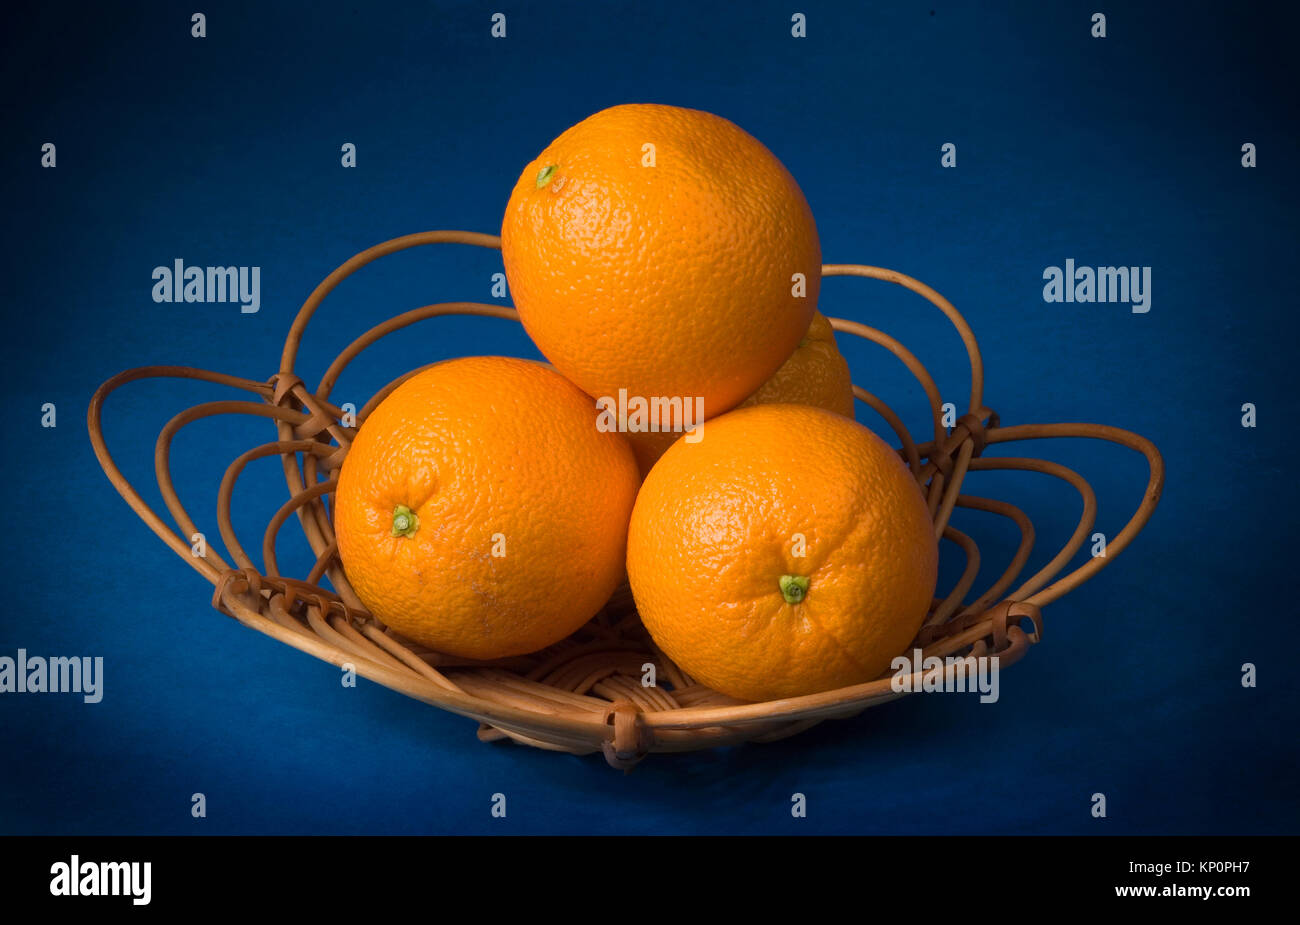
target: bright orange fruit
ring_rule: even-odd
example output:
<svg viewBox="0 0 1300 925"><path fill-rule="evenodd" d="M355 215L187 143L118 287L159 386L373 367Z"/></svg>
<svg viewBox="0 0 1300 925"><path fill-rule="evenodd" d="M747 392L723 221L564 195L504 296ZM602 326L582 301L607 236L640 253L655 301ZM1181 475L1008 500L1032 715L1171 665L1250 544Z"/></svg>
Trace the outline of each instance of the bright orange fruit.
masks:
<svg viewBox="0 0 1300 925"><path fill-rule="evenodd" d="M772 700L862 683L880 676L916 635L931 604L937 580L938 552L932 521L919 487L895 452L867 428L821 408L777 404L738 409L706 424L701 442L676 441L644 480L629 525L628 571L632 592L645 626L665 653L697 680L718 691L745 700Z"/></svg>
<svg viewBox="0 0 1300 925"><path fill-rule="evenodd" d="M738 407L747 407L758 404L795 403L820 407L854 419L854 393L848 364L838 350L830 322L819 312L815 312L811 325L797 349L773 375ZM665 431L635 431L626 434L636 456L639 469L644 476L672 443L682 436L681 432Z"/></svg>
<svg viewBox="0 0 1300 925"><path fill-rule="evenodd" d="M371 613L398 633L443 653L486 660L535 651L566 637L594 615L623 580L626 529L639 481L632 453L622 435L597 431L595 402L560 375L534 362L502 357L471 357L441 362L400 385L365 419L343 463L335 498L334 525L346 577Z"/></svg>
<svg viewBox="0 0 1300 925"><path fill-rule="evenodd" d="M808 328L819 292L821 253L813 216L794 178L766 147L731 122L706 112L661 105L631 104L604 109L565 131L525 168L508 202L501 233L504 265L513 300L526 331L554 367L595 398L616 397L623 388L632 396L702 398L706 418L724 412L747 398L787 360Z"/></svg>

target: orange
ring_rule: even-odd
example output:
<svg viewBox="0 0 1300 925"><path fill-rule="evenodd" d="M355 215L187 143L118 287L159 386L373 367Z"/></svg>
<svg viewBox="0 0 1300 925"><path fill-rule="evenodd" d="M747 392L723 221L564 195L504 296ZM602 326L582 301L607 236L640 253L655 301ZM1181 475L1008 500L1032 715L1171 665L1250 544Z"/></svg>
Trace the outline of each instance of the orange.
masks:
<svg viewBox="0 0 1300 925"><path fill-rule="evenodd" d="M848 365L838 350L830 322L819 312L815 312L810 327L796 350L777 371L738 407L747 407L758 404L794 403L821 407L852 419L854 415L854 394ZM672 431L629 431L627 435L643 476L682 433Z"/></svg>
<svg viewBox="0 0 1300 925"><path fill-rule="evenodd" d="M631 450L620 434L598 432L595 402L558 374L538 363L502 357L469 357L442 362L410 378L385 398L364 421L344 460L336 492L334 524L346 578L370 612L393 630L432 649L462 657L489 659L536 651L567 636L595 614L623 580L626 529L639 481Z"/></svg>
<svg viewBox="0 0 1300 925"><path fill-rule="evenodd" d="M631 590L645 626L661 649L695 680L734 698L759 701L797 696L862 683L879 677L917 634L931 603L937 580L938 551L932 522L920 489L897 454L870 430L838 414L810 406L779 404L742 408L708 422L698 444L679 439L664 455L643 482L630 522L627 561Z"/></svg>
<svg viewBox="0 0 1300 925"><path fill-rule="evenodd" d="M663 105L631 104L604 109L565 131L524 169L508 202L501 231L502 256L513 300L526 331L554 367L593 397L617 397L621 388L631 396L702 399L705 418L722 413L746 399L787 360L809 326L819 292L821 253L813 216L794 178L765 146L728 120L705 112Z"/></svg>

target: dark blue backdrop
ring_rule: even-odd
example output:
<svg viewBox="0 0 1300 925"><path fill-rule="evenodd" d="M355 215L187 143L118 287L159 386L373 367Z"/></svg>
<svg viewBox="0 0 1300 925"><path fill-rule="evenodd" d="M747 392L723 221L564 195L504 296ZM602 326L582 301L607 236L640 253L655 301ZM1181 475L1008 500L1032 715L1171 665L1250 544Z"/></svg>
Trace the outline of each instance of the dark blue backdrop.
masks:
<svg viewBox="0 0 1300 925"><path fill-rule="evenodd" d="M8 13L3 42L6 136L0 173L9 222L2 256L7 313L0 366L7 409L2 517L6 574L0 653L103 656L106 694L93 706L72 695L1 694L0 833L328 833L1029 833L1295 832L1297 622L1285 603L1295 569L1293 451L1296 206L1295 16L1248 4L1106 4L1108 37L1089 36L1094 3L746 3L463 3L262 5L208 1L206 39L190 38L190 7L41 4ZM1086 587L1047 608L1045 641L1005 675L995 708L961 695L907 698L776 744L653 758L625 777L600 760L476 742L473 724L367 683L345 691L334 668L246 629L208 608L211 589L138 522L97 467L85 432L85 407L96 385L127 366L186 364L263 379L275 370L288 322L317 281L355 251L398 234L443 227L495 232L517 172L557 133L595 110L627 100L671 103L719 112L766 142L799 179L817 217L826 261L887 265L923 279L951 298L977 329L988 367L987 401L1006 423L1085 420L1117 424L1153 438L1170 466L1164 502L1138 543ZM345 341L386 316L437 300L489 301L495 252L445 247L406 252L370 266L339 288L309 329L298 368L312 382ZM822 310L880 327L916 347L950 400L964 401L967 371L959 343L933 308L902 290L864 280L828 280ZM383 343L344 376L335 397L360 403L400 371L440 358L477 352L537 356L519 328L500 321L457 319L426 323ZM114 395L105 414L111 447L130 477L149 486L156 430L180 408L230 392L153 382ZM231 457L272 435L264 421L212 419L182 433L172 463L191 513L213 532L216 484ZM196 265L260 265L263 306L256 315L225 304L154 304L150 270L179 258ZM1043 303L1041 271L1065 262L1153 267L1152 307ZM1128 450L1066 441L1033 446L1086 474L1101 497L1099 529L1113 535L1138 502L1146 467ZM1080 502L1064 484L1024 473L969 483L1024 507L1040 528L1035 570L1073 530ZM924 427L924 397L887 352L846 344L856 379ZM274 461L250 469L235 505L250 547L285 490ZM985 545L986 585L1017 541L1011 526L969 511L955 521ZM302 574L306 545L285 538L281 566ZM808 14L808 38L790 37L792 9ZM809 818L791 819L790 794L807 794ZM191 793L207 794L208 818L190 818ZM508 795L508 818L490 818L492 793ZM507 13L507 38L490 38L490 15ZM1109 818L1090 817L1092 793L1107 794ZM958 167L940 168L942 143L958 145ZM1242 143L1258 145L1258 168L1240 166ZM57 168L40 168L42 143L57 144ZM1259 687L1241 687L1242 663L1258 665ZM1258 405L1258 428L1241 427L1242 403ZM340 167L342 143L357 145L358 167ZM57 405L57 427L40 426L43 403Z"/></svg>

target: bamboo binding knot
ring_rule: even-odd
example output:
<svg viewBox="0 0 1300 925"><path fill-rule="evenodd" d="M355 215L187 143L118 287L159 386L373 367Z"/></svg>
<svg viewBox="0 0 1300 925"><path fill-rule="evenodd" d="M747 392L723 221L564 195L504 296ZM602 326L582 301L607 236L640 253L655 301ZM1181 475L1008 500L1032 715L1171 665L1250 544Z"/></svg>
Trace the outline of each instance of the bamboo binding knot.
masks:
<svg viewBox="0 0 1300 925"><path fill-rule="evenodd" d="M958 418L947 440L931 454L930 459L946 478L950 477L954 462L954 456L965 440L969 440L972 444L971 459L980 457L987 445L987 432L1000 426L1000 419L996 412L981 408L979 413L967 413ZM987 424L983 421L986 416Z"/></svg>
<svg viewBox="0 0 1300 925"><path fill-rule="evenodd" d="M1004 653L1017 657L1029 644L1035 644L1041 640L1042 632L1042 619L1040 607L1027 602L1003 601L980 616L991 621L991 631L992 649L989 655L1000 655ZM1022 626L1022 621L1028 619L1034 626L1033 632L1026 633Z"/></svg>
<svg viewBox="0 0 1300 925"><path fill-rule="evenodd" d="M272 388L272 392L268 400L272 405L285 406L296 388L304 385L303 380L297 375L290 371L280 371L270 376L266 383Z"/></svg>
<svg viewBox="0 0 1300 925"><path fill-rule="evenodd" d="M291 371L281 371L272 375L267 381L272 390L268 400L270 404L296 411L301 407L308 416L304 421L293 426L294 439L312 439L328 444L331 438L329 427L338 424L338 419L332 411L324 407L306 387L302 379ZM342 453L336 453L327 460L327 469L341 465ZM339 448L345 451L346 447Z"/></svg>
<svg viewBox="0 0 1300 925"><path fill-rule="evenodd" d="M987 445L987 431L998 427L1001 422L996 412L987 411L987 424L982 420L980 415L968 413L958 418L954 432L954 436L956 428L962 428L973 444L972 458L979 458ZM955 443L961 442L959 438Z"/></svg>
<svg viewBox="0 0 1300 925"><path fill-rule="evenodd" d="M296 608L315 608L324 620L333 615L339 615L353 625L358 624L357 615L338 600L325 594L316 586L297 580L280 577L282 605L287 612L294 613Z"/></svg>
<svg viewBox="0 0 1300 925"><path fill-rule="evenodd" d="M262 575L254 568L229 568L221 573L215 585L212 600L212 607L222 613L231 614L225 603L225 597L228 591L234 595L244 604L252 609L258 609L260 601L262 585Z"/></svg>
<svg viewBox="0 0 1300 925"><path fill-rule="evenodd" d="M613 703L604 713L604 723L614 727L612 737L602 741L602 750L608 764L617 769L629 770L645 757L654 744L654 731L643 723L641 710L629 700L620 700Z"/></svg>
<svg viewBox="0 0 1300 925"><path fill-rule="evenodd" d="M1043 628L1041 608L1027 601L1004 601L985 611L974 611L961 614L942 624L923 627L913 644L924 648L940 640L958 635L974 626L989 622L989 631L982 641L992 643L987 654L996 655L1013 650L1016 657L1027 645L1041 642ZM1028 619L1033 626L1033 632L1026 632L1020 624Z"/></svg>

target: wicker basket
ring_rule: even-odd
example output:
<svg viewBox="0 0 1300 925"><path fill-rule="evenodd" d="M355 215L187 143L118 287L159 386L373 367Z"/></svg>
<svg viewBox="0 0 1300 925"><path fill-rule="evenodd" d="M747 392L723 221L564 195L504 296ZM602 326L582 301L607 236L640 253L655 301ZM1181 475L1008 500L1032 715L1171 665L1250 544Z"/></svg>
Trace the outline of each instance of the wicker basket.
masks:
<svg viewBox="0 0 1300 925"><path fill-rule="evenodd" d="M739 702L694 682L653 645L639 620L625 585L583 629L541 653L492 662L475 662L430 651L388 630L367 612L346 581L338 556L327 503L356 427L343 425L344 415L328 398L343 368L380 337L425 319L454 313L518 320L511 308L471 303L437 303L396 316L366 332L338 355L313 391L293 372L297 350L306 325L327 294L344 278L379 257L418 245L451 243L499 248L498 237L440 230L397 238L357 254L329 275L306 300L287 334L279 372L265 382L186 367L155 366L128 370L103 383L89 404L88 425L96 455L113 484L144 522L186 562L214 585L213 606L246 625L337 666L352 665L358 674L407 695L478 721L481 741L506 740L579 755L600 751L614 768L629 768L649 752L685 751L748 741L773 741L802 731L825 719L847 717L899 696L889 678L808 696L763 703ZM1003 667L1019 659L1043 632L1040 608L1088 580L1122 551L1148 521L1159 499L1163 478L1162 456L1148 440L1119 428L1086 423L1003 426L983 402L983 363L970 326L944 297L909 276L869 266L826 265L822 276L859 276L896 283L926 298L954 324L969 354L972 374L968 410L948 433L942 422L941 396L930 374L902 344L879 330L841 319L830 319L836 331L871 340L892 352L918 380L931 405L934 439L918 445L891 408L858 386L854 393L887 421L901 442L900 452L923 489L945 549L965 554L965 571L946 597L936 600L913 646L930 655L998 656ZM151 377L175 377L219 383L252 393L257 401L215 401L184 410L164 426L155 445L158 486L179 533L148 507L112 460L101 429L101 410L107 395L125 383ZM1050 437L1088 437L1121 444L1145 455L1151 472L1139 507L1105 552L1057 579L1091 533L1096 511L1096 496L1083 477L1056 463L1029 457L981 457L987 445ZM182 427L202 417L247 413L274 420L279 439L245 451L229 465L217 495L219 530L233 565L210 548L196 557L187 538L201 532L180 502L167 465L170 441ZM1071 538L1045 568L1012 589L1033 548L1034 527L1019 509L1008 503L959 493L969 471L1026 469L1070 482L1083 498L1083 514ZM272 515L262 540L263 570L257 568L232 529L230 510L236 480L250 460L281 456L290 498ZM955 506L1007 516L1021 529L1021 543L997 582L972 598L970 593L980 562L976 543L948 523ZM280 575L275 556L276 533L295 514L317 559L302 579ZM387 385L355 415L358 426L382 399L417 369ZM659 686L642 686L643 665L654 663ZM320 586L326 576L335 591Z"/></svg>

